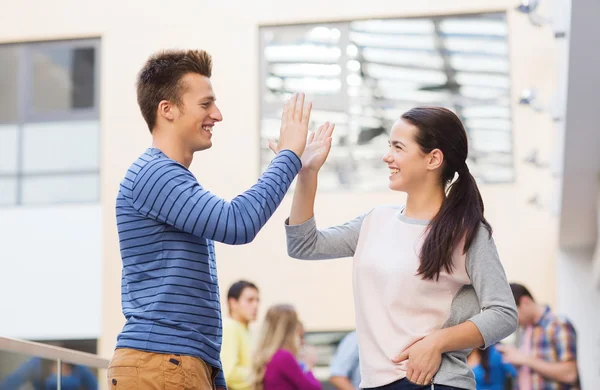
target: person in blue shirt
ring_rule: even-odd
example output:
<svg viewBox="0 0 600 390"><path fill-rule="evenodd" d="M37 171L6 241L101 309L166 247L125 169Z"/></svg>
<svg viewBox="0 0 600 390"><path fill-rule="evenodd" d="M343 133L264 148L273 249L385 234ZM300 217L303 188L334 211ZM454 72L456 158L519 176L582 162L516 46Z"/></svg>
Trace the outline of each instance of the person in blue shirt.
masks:
<svg viewBox="0 0 600 390"><path fill-rule="evenodd" d="M29 360L8 376L0 383L0 390L13 390L18 389L26 383L30 383L35 390L48 390L57 388L57 383L56 362L41 359L36 357ZM61 390L97 390L98 386L96 377L90 369L84 366L74 365L63 363L61 369Z"/></svg>
<svg viewBox="0 0 600 390"><path fill-rule="evenodd" d="M359 356L357 335L356 331L352 331L345 336L340 343L330 365L330 381L337 390L352 390L359 389L361 379L359 367Z"/></svg>
<svg viewBox="0 0 600 390"><path fill-rule="evenodd" d="M494 346L491 346L484 350L478 349L474 349L468 357L468 363L471 367L475 376L476 382L477 390L504 390L513 386L509 385L507 388L507 382L510 383L517 375L516 369L510 364L503 362L502 355Z"/></svg>

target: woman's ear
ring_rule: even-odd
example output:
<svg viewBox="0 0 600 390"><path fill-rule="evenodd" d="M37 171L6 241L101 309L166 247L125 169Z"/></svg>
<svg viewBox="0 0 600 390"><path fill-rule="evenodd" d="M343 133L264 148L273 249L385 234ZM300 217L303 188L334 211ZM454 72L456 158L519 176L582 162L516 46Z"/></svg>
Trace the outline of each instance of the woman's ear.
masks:
<svg viewBox="0 0 600 390"><path fill-rule="evenodd" d="M434 170L440 168L442 165L444 160L444 156L441 150L439 149L433 149L428 155L427 168L430 170Z"/></svg>

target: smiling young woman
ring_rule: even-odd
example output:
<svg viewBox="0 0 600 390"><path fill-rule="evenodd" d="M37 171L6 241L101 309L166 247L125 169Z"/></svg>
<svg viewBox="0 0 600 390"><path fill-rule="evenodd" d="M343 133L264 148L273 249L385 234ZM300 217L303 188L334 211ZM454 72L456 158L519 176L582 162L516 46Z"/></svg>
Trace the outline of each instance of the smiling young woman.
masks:
<svg viewBox="0 0 600 390"><path fill-rule="evenodd" d="M390 168L389 184L390 190L407 192L407 204L379 206L343 225L318 231L314 216L314 207L318 172L329 154L333 126L326 124L310 139L306 151L319 149L320 153L307 153L299 176L289 219L286 225L288 252L291 257L310 260L353 257L353 279L362 389L475 389L475 379L465 360L470 349L492 345L515 331L517 326L517 313L514 300L491 235L491 227L484 217L484 205L475 181L466 164L468 149L467 134L459 118L449 110L439 107L418 107L410 110L401 116L391 129L388 150L382 159Z"/></svg>

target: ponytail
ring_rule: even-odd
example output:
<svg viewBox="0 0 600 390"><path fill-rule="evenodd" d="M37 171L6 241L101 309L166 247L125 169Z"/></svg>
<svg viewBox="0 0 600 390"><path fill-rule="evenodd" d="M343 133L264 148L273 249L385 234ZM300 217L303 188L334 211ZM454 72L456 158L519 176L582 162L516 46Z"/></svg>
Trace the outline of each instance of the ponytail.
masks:
<svg viewBox="0 0 600 390"><path fill-rule="evenodd" d="M482 198L474 178L470 173L466 163L459 169L457 180L451 185L439 211L430 223L428 229L428 233L421 250L421 263L417 273L425 279L438 281L440 273L444 270L448 273L452 273L453 267L453 254L456 247L464 240L463 254L467 252L472 243L480 224L483 224L491 237L492 228L484 217L484 207Z"/></svg>
<svg viewBox="0 0 600 390"><path fill-rule="evenodd" d="M456 249L464 240L463 253L468 251L481 224L486 228L491 238L492 228L484 217L484 207L482 198L474 178L470 173L466 162L468 154L468 139L466 131L460 119L450 110L440 107L416 107L403 114L401 118L417 127L418 131L414 138L424 153L429 153L435 149L442 150L444 159L440 178L444 186L448 185L458 172L458 177L449 187L440 209L429 224L420 255L421 262L417 273L425 279L438 280L441 272L453 273L453 255Z"/></svg>

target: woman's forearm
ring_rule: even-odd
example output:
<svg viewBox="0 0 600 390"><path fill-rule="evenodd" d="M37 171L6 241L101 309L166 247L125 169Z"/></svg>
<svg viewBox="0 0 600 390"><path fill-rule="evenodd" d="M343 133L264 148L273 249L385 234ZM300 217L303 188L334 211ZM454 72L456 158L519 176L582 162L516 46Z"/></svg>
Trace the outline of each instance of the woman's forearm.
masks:
<svg viewBox="0 0 600 390"><path fill-rule="evenodd" d="M440 330L432 334L441 353L477 348L484 345L484 340L482 334L474 323L470 321L467 321L458 325L443 329Z"/></svg>
<svg viewBox="0 0 600 390"><path fill-rule="evenodd" d="M317 180L318 172L312 171L301 171L298 176L291 209L289 221L289 225L299 225L310 219L314 214L314 205L317 188L318 178Z"/></svg>

